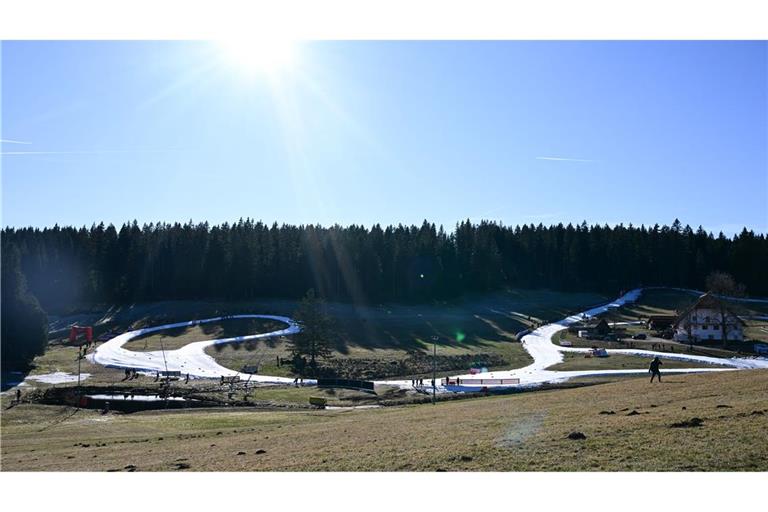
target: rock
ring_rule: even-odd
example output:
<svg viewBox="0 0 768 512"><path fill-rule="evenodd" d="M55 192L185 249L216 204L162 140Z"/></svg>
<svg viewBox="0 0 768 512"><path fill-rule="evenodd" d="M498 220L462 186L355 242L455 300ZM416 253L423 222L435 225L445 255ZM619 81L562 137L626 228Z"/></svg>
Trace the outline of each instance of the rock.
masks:
<svg viewBox="0 0 768 512"><path fill-rule="evenodd" d="M178 470L182 470L191 468L191 465L187 463L175 463L175 469Z"/></svg>
<svg viewBox="0 0 768 512"><path fill-rule="evenodd" d="M604 415L614 415L615 413L614 411L610 410L603 410L602 412L601 410L599 414Z"/></svg>
<svg viewBox="0 0 768 512"><path fill-rule="evenodd" d="M238 456L242 455L246 455L246 452L242 451L239 451L237 454Z"/></svg>
<svg viewBox="0 0 768 512"><path fill-rule="evenodd" d="M582 440L586 439L586 435L581 432L571 432L567 437L572 440Z"/></svg>
<svg viewBox="0 0 768 512"><path fill-rule="evenodd" d="M473 460L473 457L465 455L461 455L459 459L463 462L468 462Z"/></svg>
<svg viewBox="0 0 768 512"><path fill-rule="evenodd" d="M134 471L136 468L136 466L131 464L125 466L124 469L129 470L133 469Z"/></svg>
<svg viewBox="0 0 768 512"><path fill-rule="evenodd" d="M764 412L761 410L754 410L756 411L752 411L751 415L755 416L756 415L764 415Z"/></svg>
<svg viewBox="0 0 768 512"><path fill-rule="evenodd" d="M641 413L635 410L633 410L627 414L627 416L631 416L640 415Z"/></svg>
<svg viewBox="0 0 768 512"><path fill-rule="evenodd" d="M255 451L255 454L262 454L266 453L266 450L262 449L259 449Z"/></svg>
<svg viewBox="0 0 768 512"><path fill-rule="evenodd" d="M732 408L732 406L723 404L720 404L715 407L717 408Z"/></svg>

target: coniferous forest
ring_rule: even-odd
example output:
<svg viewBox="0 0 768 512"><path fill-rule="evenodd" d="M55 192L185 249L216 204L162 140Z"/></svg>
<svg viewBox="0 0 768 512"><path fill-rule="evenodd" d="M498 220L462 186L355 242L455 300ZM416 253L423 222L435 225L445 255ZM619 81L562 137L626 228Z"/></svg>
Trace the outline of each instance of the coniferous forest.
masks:
<svg viewBox="0 0 768 512"><path fill-rule="evenodd" d="M715 270L730 273L752 295L768 295L768 242L765 235L746 230L731 238L682 225L677 220L670 226L544 225L505 226L492 222L460 222L451 233L425 221L421 226L360 226L268 225L248 219L229 224L188 223L109 226L4 229L2 233L3 255L18 250L21 271L26 278L26 287L46 311L70 308L78 304L101 303L109 304L172 299L247 299L261 297L300 298L312 287L326 300L371 303L394 301L415 302L454 298L468 292L484 292L510 287L604 292L610 295L631 287L661 285L704 289L706 276Z"/></svg>

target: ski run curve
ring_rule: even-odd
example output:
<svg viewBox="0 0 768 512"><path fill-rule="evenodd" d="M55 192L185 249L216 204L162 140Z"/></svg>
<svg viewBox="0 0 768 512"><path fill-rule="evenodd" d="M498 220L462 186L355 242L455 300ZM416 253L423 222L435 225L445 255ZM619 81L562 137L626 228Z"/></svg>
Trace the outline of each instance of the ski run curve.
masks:
<svg viewBox="0 0 768 512"><path fill-rule="evenodd" d="M107 367L130 368L147 373L178 371L193 378L214 378L238 376L253 383L274 384L294 383L292 378L241 373L221 366L210 356L205 353L205 348L215 345L265 339L298 333L301 327L289 317L270 315L243 314L225 316L139 329L121 334L99 346L89 357L90 361ZM520 379L518 384L498 384L437 386L437 392L455 392L478 391L484 388L532 387L548 383L563 382L572 378L588 376L646 374L647 369L562 371L546 370L551 366L563 362L563 353L586 353L591 349L556 346L552 341L554 334L585 318L593 317L637 300L643 289L635 289L625 294L613 302L538 328L522 338L523 347L535 361L524 368L475 374L458 375L457 378L475 383L480 379ZM273 332L194 342L175 350L140 352L124 349L123 345L136 337L168 329L191 326L231 319L245 319L250 318L273 320L286 324L285 328ZM768 368L768 358L720 358L634 349L608 349L608 354L622 354L649 357L659 356L666 359L723 365L729 368L699 368L667 370L663 373L697 373L727 371L742 369ZM412 380L388 380L375 383L411 388ZM304 385L314 385L317 381L305 378ZM421 388L431 391L431 382Z"/></svg>

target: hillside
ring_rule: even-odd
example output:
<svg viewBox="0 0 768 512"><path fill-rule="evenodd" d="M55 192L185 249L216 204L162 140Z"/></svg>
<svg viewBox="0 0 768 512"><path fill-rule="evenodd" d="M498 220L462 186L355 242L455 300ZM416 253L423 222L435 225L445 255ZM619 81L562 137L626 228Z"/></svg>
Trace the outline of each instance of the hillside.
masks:
<svg viewBox="0 0 768 512"><path fill-rule="evenodd" d="M4 411L2 418L2 470L80 471L84 470L191 471L290 471L305 470L440 471L768 471L768 446L764 437L768 424L768 371L761 370L670 377L662 384L649 385L645 377L575 389L549 391L415 406L333 411L274 412L214 410L102 415L94 411L23 404ZM570 440L568 434L581 431L587 439Z"/></svg>

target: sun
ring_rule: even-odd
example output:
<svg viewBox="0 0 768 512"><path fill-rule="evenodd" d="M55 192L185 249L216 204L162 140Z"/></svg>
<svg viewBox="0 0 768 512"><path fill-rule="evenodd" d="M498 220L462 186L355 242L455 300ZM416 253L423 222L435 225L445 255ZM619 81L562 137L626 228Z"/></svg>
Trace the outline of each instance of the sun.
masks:
<svg viewBox="0 0 768 512"><path fill-rule="evenodd" d="M237 37L217 41L217 46L223 60L238 71L248 76L254 76L260 74L265 75L269 78L277 78L291 71L296 64L298 54L296 42L288 40Z"/></svg>

